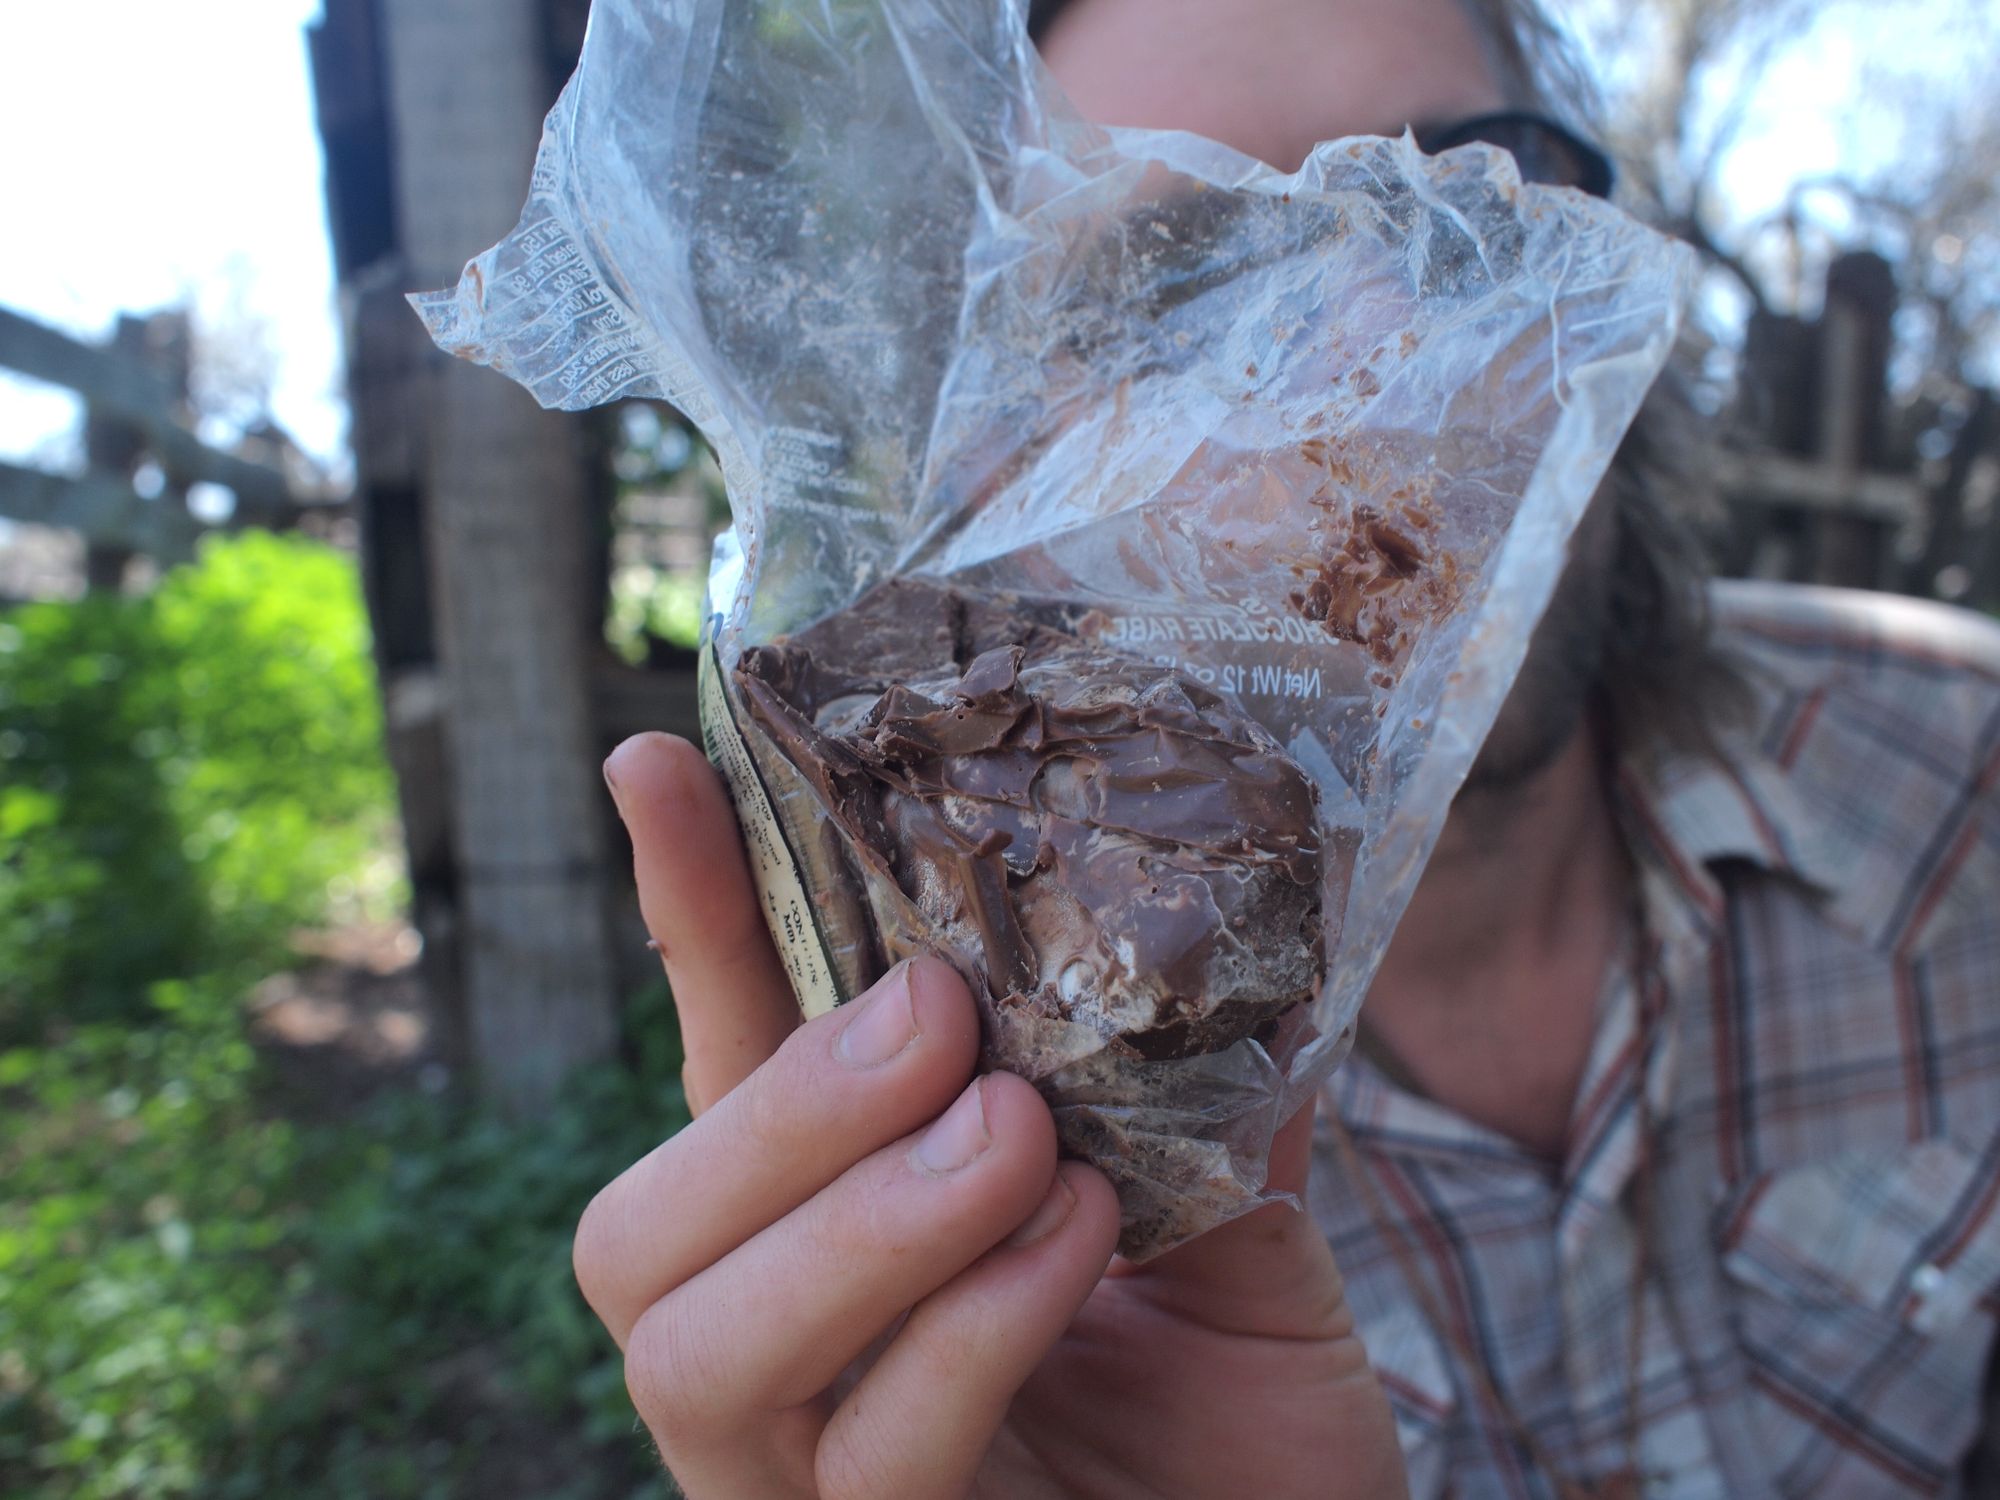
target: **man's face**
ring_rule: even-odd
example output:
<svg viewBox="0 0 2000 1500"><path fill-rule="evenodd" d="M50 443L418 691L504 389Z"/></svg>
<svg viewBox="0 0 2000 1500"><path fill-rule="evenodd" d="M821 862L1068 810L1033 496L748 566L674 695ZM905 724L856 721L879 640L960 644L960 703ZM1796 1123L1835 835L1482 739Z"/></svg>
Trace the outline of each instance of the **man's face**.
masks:
<svg viewBox="0 0 2000 1500"><path fill-rule="evenodd" d="M1297 168L1318 141L1356 134L1400 134L1406 126L1440 125L1509 107L1475 27L1458 0L1072 0L1042 41L1044 61L1084 116L1105 124L1191 130L1289 171ZM1581 528L1555 599L1531 646L1528 660L1472 772L1467 786L1505 791L1543 769L1568 742L1591 689L1603 637L1614 526L1607 506L1598 504Z"/></svg>
<svg viewBox="0 0 2000 1500"><path fill-rule="evenodd" d="M1045 61L1083 115L1100 123L1190 130L1223 142L1287 171L1295 170L1318 141L1356 134L1399 134L1406 125L1448 122L1506 107L1474 28L1456 0L1072 0L1042 42Z"/></svg>

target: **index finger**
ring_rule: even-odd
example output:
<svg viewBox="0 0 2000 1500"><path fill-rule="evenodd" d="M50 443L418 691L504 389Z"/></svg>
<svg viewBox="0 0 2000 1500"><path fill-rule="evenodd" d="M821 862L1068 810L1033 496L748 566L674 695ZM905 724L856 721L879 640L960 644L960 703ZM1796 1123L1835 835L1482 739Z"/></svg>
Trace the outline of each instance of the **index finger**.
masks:
<svg viewBox="0 0 2000 1500"><path fill-rule="evenodd" d="M770 1057L801 1021L797 1002L772 943L753 888L734 812L718 775L697 746L675 736L652 732L624 741L605 763L604 774L631 838L639 903L649 932L660 949L680 1019L685 1060L683 1075L690 1107L698 1111L713 1105Z"/></svg>

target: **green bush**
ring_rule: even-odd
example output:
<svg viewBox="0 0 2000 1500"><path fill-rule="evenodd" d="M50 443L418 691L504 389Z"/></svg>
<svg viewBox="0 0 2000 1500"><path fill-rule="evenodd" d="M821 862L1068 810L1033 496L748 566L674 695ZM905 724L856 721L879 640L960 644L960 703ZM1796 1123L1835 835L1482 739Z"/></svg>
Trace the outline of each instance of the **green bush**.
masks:
<svg viewBox="0 0 2000 1500"><path fill-rule="evenodd" d="M307 1273L297 1254L296 1134L252 1108L249 1086L256 1064L233 1006L214 989L163 984L154 990L155 1025L87 1025L53 1049L16 1049L0 1061L0 1335L0 1493L85 1499L196 1494L214 1458L254 1421L260 1400L279 1383L297 1336L293 1297Z"/></svg>
<svg viewBox="0 0 2000 1500"><path fill-rule="evenodd" d="M543 1118L510 1123L452 1094L394 1091L347 1121L297 1125L250 1042L242 1001L252 980L288 961L287 934L385 886L391 799L363 612L352 562L310 542L249 535L213 543L150 596L27 606L0 618L0 1495L28 1500L174 1500L186 1496L417 1500L502 1494L585 1500L665 1493L623 1390L620 1361L570 1280L569 1237L590 1194L685 1120L671 1007L662 986L630 1008L628 1062L583 1072Z"/></svg>
<svg viewBox="0 0 2000 1500"><path fill-rule="evenodd" d="M392 802L361 597L353 564L329 547L252 532L207 543L198 564L172 572L152 595L27 605L0 617L0 1045L38 1039L56 1022L77 1024L136 1012L152 983L226 971L248 974L281 961L287 931L323 916L331 898L389 878L380 857Z"/></svg>
<svg viewBox="0 0 2000 1500"><path fill-rule="evenodd" d="M393 802L365 610L353 561L324 545L250 532L205 547L198 566L171 574L152 599L154 627L172 655L179 738L172 785L188 856L202 871L214 919L231 943L270 954L300 920L316 920L384 845Z"/></svg>
<svg viewBox="0 0 2000 1500"><path fill-rule="evenodd" d="M82 1027L57 1046L0 1055L0 1378L0 1492L28 1500L166 1500L183 1495L408 1500L503 1493L479 1466L514 1414L567 1433L564 1496L665 1495L665 1484L636 1429L617 1353L574 1290L569 1243L583 1206L599 1187L685 1120L663 992L647 997L629 1020L654 1043L651 1065L586 1070L543 1119L509 1123L453 1097L393 1092L353 1122L302 1129L273 1118L238 1009L220 986L157 986L151 1023ZM462 1390L468 1357L477 1375L475 1400Z"/></svg>

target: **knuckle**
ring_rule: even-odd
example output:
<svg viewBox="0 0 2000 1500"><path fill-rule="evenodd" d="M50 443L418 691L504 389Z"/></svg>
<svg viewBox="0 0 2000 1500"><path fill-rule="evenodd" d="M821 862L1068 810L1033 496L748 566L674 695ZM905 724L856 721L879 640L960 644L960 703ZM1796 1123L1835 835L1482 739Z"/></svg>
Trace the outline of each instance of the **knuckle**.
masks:
<svg viewBox="0 0 2000 1500"><path fill-rule="evenodd" d="M768 1163L788 1160L797 1140L801 1090L792 1086L792 1081L783 1075L790 1071L767 1063L733 1091L730 1126L747 1158Z"/></svg>
<svg viewBox="0 0 2000 1500"><path fill-rule="evenodd" d="M634 1406L663 1445L721 1426L727 1403L727 1356L711 1325L686 1315L689 1299L671 1296L652 1306L633 1328L626 1350L626 1385Z"/></svg>
<svg viewBox="0 0 2000 1500"><path fill-rule="evenodd" d="M697 1082L697 1069L693 1063L684 1063L679 1075L682 1097L690 1118L697 1118L708 1110L716 1101L708 1096L706 1089Z"/></svg>
<svg viewBox="0 0 2000 1500"><path fill-rule="evenodd" d="M772 1280L784 1285L808 1287L823 1280L828 1265L847 1266L867 1273L892 1264L907 1251L908 1227L885 1223L865 1194L832 1193L822 1196L773 1236L769 1249ZM870 1229L878 1227L886 1232L872 1235Z"/></svg>
<svg viewBox="0 0 2000 1500"><path fill-rule="evenodd" d="M1002 1321L995 1300L973 1296L959 1296L947 1316L931 1319L910 1330L905 1376L917 1390L951 1391L963 1386L968 1377L966 1351L976 1349L987 1357L981 1364L982 1375L991 1375L990 1360L1007 1350L1018 1330L1019 1316Z"/></svg>
<svg viewBox="0 0 2000 1500"><path fill-rule="evenodd" d="M847 1419L828 1429L815 1454L815 1484L818 1500L879 1500L888 1493L886 1478L891 1473L889 1428L878 1414L879 1402L850 1410Z"/></svg>
<svg viewBox="0 0 2000 1500"><path fill-rule="evenodd" d="M737 1088L736 1118L730 1123L747 1145L764 1154L761 1159L776 1161L797 1150L825 1117L827 1087L824 1075L822 1038L809 1037L803 1027L789 1035L774 1054Z"/></svg>
<svg viewBox="0 0 2000 1500"><path fill-rule="evenodd" d="M594 1195L579 1219L572 1243L571 1260L575 1279L586 1301L595 1309L600 1308L606 1288L611 1257L609 1220L613 1211L609 1205L611 1188L607 1186Z"/></svg>

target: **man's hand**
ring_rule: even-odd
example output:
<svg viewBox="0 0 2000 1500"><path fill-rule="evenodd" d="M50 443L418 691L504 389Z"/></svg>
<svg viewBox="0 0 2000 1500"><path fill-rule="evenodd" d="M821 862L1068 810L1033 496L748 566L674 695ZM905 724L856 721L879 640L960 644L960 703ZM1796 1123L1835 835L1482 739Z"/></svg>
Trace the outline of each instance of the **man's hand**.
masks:
<svg viewBox="0 0 2000 1500"><path fill-rule="evenodd" d="M625 1351L630 1392L676 1478L693 1500L938 1500L1084 1496L1391 1497L1405 1492L1391 1416L1353 1329L1328 1247L1307 1217L1279 1206L1254 1213L1140 1269L1112 1259L1119 1211L1109 1183L1090 1167L1058 1160L1052 1118L1032 1087L1009 1074L972 1078L979 1027L973 1002L948 965L924 960L894 970L866 996L804 1026L758 912L730 808L715 774L692 745L656 734L622 745L605 768L633 841L641 907L663 954L681 1016L689 1097L700 1118L602 1190L576 1236L576 1271L587 1299ZM1280 1133L1272 1181L1303 1192L1311 1111Z"/></svg>

